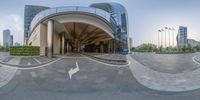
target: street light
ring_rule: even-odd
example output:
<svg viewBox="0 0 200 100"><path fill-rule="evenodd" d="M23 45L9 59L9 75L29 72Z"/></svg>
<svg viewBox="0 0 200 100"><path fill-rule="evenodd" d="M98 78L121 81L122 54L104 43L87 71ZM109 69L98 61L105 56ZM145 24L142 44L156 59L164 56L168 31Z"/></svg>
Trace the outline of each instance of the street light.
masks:
<svg viewBox="0 0 200 100"><path fill-rule="evenodd" d="M163 35L164 29L161 29L161 45L163 48Z"/></svg>
<svg viewBox="0 0 200 100"><path fill-rule="evenodd" d="M171 31L170 33L171 29L172 28L168 28L168 32L169 38L169 48L170 46L170 41L171 43L170 36Z"/></svg>

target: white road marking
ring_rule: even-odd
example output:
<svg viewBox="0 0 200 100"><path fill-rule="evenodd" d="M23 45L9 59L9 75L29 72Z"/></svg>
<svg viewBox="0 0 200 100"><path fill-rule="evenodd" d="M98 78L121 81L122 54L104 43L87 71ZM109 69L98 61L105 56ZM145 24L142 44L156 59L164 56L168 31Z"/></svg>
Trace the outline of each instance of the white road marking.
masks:
<svg viewBox="0 0 200 100"><path fill-rule="evenodd" d="M70 79L72 78L72 75L76 73L80 70L79 67L78 63L76 61L76 68L71 68L68 72Z"/></svg>
<svg viewBox="0 0 200 100"><path fill-rule="evenodd" d="M150 77L145 75L145 76L142 77L147 80L151 80L151 78Z"/></svg>
<svg viewBox="0 0 200 100"><path fill-rule="evenodd" d="M194 63L195 61L195 63L200 65L200 63L194 59L198 56L194 56L192 59Z"/></svg>
<svg viewBox="0 0 200 100"><path fill-rule="evenodd" d="M30 72L32 77L35 78L39 76L34 72Z"/></svg>
<svg viewBox="0 0 200 100"><path fill-rule="evenodd" d="M37 63L41 64L42 63L38 60L39 59L33 58Z"/></svg>
<svg viewBox="0 0 200 100"><path fill-rule="evenodd" d="M17 57L13 58L9 61L7 62L8 64L19 65L19 64L21 60L21 58L20 57Z"/></svg>
<svg viewBox="0 0 200 100"><path fill-rule="evenodd" d="M30 61L29 63L28 61L28 65L31 65Z"/></svg>

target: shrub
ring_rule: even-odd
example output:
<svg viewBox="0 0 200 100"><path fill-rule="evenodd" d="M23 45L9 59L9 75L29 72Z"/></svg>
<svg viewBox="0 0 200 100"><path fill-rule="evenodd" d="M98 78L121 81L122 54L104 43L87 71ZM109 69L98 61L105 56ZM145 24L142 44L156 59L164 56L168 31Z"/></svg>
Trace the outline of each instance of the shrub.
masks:
<svg viewBox="0 0 200 100"><path fill-rule="evenodd" d="M39 56L40 54L40 47L36 46L14 46L9 48L11 49L9 51L11 56Z"/></svg>
<svg viewBox="0 0 200 100"><path fill-rule="evenodd" d="M1 46L0 47L0 52L8 52L9 51L9 47Z"/></svg>

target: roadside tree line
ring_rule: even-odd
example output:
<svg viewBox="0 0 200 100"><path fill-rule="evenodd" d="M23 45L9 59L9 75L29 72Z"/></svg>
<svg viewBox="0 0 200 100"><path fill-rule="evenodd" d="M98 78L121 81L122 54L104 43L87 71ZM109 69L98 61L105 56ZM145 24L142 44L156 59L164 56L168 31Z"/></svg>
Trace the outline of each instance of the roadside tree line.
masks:
<svg viewBox="0 0 200 100"><path fill-rule="evenodd" d="M183 52L183 53L187 52L185 53L190 52L200 52L200 45L196 46L194 46L194 47L189 44L187 46L177 47L169 47L163 48L162 46L158 48L157 47L155 44L148 43L144 43L146 44L143 44L134 48L131 49L132 51L137 52L155 52L162 53L162 52L166 53L164 52L169 53L167 52L171 53L175 52L174 53L178 52L176 53L181 52L179 53Z"/></svg>

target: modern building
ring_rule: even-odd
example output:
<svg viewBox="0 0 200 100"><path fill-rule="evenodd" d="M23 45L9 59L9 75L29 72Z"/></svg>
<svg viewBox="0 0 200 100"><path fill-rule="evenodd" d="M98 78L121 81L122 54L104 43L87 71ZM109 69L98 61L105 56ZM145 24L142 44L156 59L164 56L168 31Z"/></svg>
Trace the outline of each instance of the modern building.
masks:
<svg viewBox="0 0 200 100"><path fill-rule="evenodd" d="M31 22L30 27L27 31L30 31L30 35L28 35L28 45L36 46L40 46L40 55L47 55L51 58L55 54L64 54L70 52L88 52L111 53L121 53L130 49L129 46L128 22L126 9L122 5L115 3L97 3L92 5L88 7L73 6L67 7L62 7L50 8L43 11L37 14L36 15Z"/></svg>
<svg viewBox="0 0 200 100"><path fill-rule="evenodd" d="M20 43L16 42L15 41L15 46L20 46Z"/></svg>
<svg viewBox="0 0 200 100"><path fill-rule="evenodd" d="M114 40L116 40L115 43L116 48L115 46L114 48L118 51L124 51L121 49L125 48L129 48L129 52L130 50L130 48L128 44L129 43L128 24L128 15L126 10L122 5L115 3L95 3L97 4L92 4L91 7L98 8L104 10L110 14L111 14L111 19L109 20L113 20L111 22L111 24L113 24L116 31L114 34L115 38Z"/></svg>
<svg viewBox="0 0 200 100"><path fill-rule="evenodd" d="M26 45L28 41L27 40L30 35L30 25L32 20L35 16L35 15L44 10L48 9L48 7L39 6L31 5L27 5L25 6L24 15L24 44Z"/></svg>
<svg viewBox="0 0 200 100"><path fill-rule="evenodd" d="M188 42L187 35L187 27L181 26L180 26L178 31L177 38L177 46L180 47L187 46Z"/></svg>
<svg viewBox="0 0 200 100"><path fill-rule="evenodd" d="M3 32L3 46L7 46L6 47L10 46L11 42L11 34L10 36L11 33L9 29L5 30Z"/></svg>
<svg viewBox="0 0 200 100"><path fill-rule="evenodd" d="M189 43L192 47L199 46L200 46L200 42L193 39L188 39L188 45Z"/></svg>

